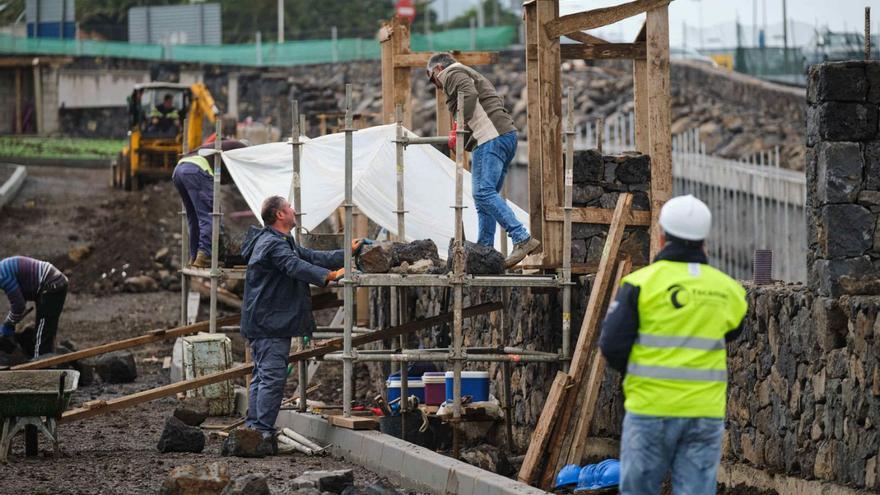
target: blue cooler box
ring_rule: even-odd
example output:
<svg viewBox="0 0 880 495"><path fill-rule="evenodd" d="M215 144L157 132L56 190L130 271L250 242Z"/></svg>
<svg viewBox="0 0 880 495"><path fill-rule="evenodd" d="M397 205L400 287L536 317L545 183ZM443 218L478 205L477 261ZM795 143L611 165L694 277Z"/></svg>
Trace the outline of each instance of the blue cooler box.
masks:
<svg viewBox="0 0 880 495"><path fill-rule="evenodd" d="M416 396L419 400L421 404L425 404L425 395L424 384L421 379L421 377L415 376L410 376L407 381L408 391L407 391L410 396ZM386 381L387 399L389 403L400 397L401 385L401 381L399 376L392 376Z"/></svg>
<svg viewBox="0 0 880 495"><path fill-rule="evenodd" d="M473 402L489 401L489 373L485 371L461 371L461 396L471 395ZM446 401L450 403L453 401L453 371L447 371L445 376L446 384Z"/></svg>

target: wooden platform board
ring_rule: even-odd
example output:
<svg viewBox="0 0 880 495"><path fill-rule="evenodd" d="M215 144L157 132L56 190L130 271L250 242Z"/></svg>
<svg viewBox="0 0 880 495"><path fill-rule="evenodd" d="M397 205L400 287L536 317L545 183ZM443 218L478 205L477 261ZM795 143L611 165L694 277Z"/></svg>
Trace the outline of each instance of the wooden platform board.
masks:
<svg viewBox="0 0 880 495"><path fill-rule="evenodd" d="M331 425L344 428L356 430L374 430L378 429L378 422L374 416L368 417L363 417L353 416L347 418L341 415L328 416L328 421Z"/></svg>

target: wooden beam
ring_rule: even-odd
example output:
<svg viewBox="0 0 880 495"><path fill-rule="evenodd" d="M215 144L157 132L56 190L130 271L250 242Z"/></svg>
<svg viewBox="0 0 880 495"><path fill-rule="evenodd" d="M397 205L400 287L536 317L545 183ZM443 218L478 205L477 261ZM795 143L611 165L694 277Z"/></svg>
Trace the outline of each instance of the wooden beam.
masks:
<svg viewBox="0 0 880 495"><path fill-rule="evenodd" d="M526 53L527 131L528 151L527 160L528 190L529 232L535 238L543 241L543 220L540 214L542 210L542 168L541 145L539 76L536 38L538 26L536 16L536 1L524 4L523 11L527 48Z"/></svg>
<svg viewBox="0 0 880 495"><path fill-rule="evenodd" d="M544 29L548 38L558 38L569 33L594 29L615 23L620 21L669 4L671 0L637 0L623 4L566 15L545 24Z"/></svg>
<svg viewBox="0 0 880 495"><path fill-rule="evenodd" d="M381 123L387 124L395 122L395 115L393 89L394 73L394 62L393 43L392 39L395 26L395 21L383 25L380 32L385 37L380 42L381 64L382 111Z"/></svg>
<svg viewBox="0 0 880 495"><path fill-rule="evenodd" d="M643 154L650 154L648 136L649 132L648 125L647 90L647 59L638 59L633 61L633 83L634 113L635 117L634 128L636 150ZM646 25L644 22L634 42L645 42L647 38L646 33Z"/></svg>
<svg viewBox="0 0 880 495"><path fill-rule="evenodd" d="M540 112L540 122L538 128L541 135L540 150L542 173L542 204L545 208L549 206L561 206L563 192L562 119L561 108L562 92L560 66L561 65L559 37L548 37L544 29L536 29L539 80L538 85ZM562 225L558 223L549 223L545 221L542 226L543 263L556 263L562 259ZM538 0L536 4L536 18L537 26L542 26L554 21L559 15L559 0Z"/></svg>
<svg viewBox="0 0 880 495"><path fill-rule="evenodd" d="M649 144L649 154L651 158L651 201L652 221L650 254L652 259L660 250L660 230L658 222L661 207L672 195L672 163L671 130L669 47L669 34L668 7L664 5L647 13L646 27L648 52L647 65L647 93Z"/></svg>
<svg viewBox="0 0 880 495"><path fill-rule="evenodd" d="M574 430L573 443L568 458L568 463L580 464L583 459L591 424L596 408L596 402L604 377L606 362L603 355L598 349L594 349L592 363L589 376L586 381L584 397L578 417L577 425ZM609 300L613 301L616 297L617 292L623 278L630 273L632 265L630 257L624 257L619 264ZM593 331L598 332L598 328Z"/></svg>
<svg viewBox="0 0 880 495"><path fill-rule="evenodd" d="M585 223L609 225L613 222L614 210L594 207L577 207L572 209L572 223ZM625 223L630 226L651 226L651 211L631 210L624 219ZM563 221L563 217L564 211L562 207L551 207L545 209L545 219L548 221L559 222Z"/></svg>
<svg viewBox="0 0 880 495"><path fill-rule="evenodd" d="M608 43L607 41L601 38L585 33L581 31L570 32L564 35L572 40L587 44L599 44Z"/></svg>
<svg viewBox="0 0 880 495"><path fill-rule="evenodd" d="M558 424L549 451L549 458L540 482L540 488L549 489L557 472L565 463L573 441L571 435L572 429L576 424L577 416L573 415L579 404L583 402L583 392L581 385L586 378L588 361L596 339L595 331L602 316L602 309L612 279L618 253L626 225L624 221L631 207L632 193L624 193L619 196L614 215L603 250L603 255L591 289L585 314L574 351L569 373L573 381L573 385L565 400L561 420Z"/></svg>
<svg viewBox="0 0 880 495"><path fill-rule="evenodd" d="M240 377L252 372L253 364L246 364L234 367L227 370L206 375L193 379L179 382L104 401L103 403L90 408L82 407L66 411L60 420L66 422L85 419L98 415L122 409L189 390ZM352 346L359 346L409 333L452 321L452 313L444 313L437 316L421 320L409 322L401 325L352 337ZM288 362L296 362L322 356L343 349L343 338L328 340L322 345L289 354ZM494 302L470 307L463 310L463 317L467 318L502 309L501 303Z"/></svg>
<svg viewBox="0 0 880 495"><path fill-rule="evenodd" d="M47 368L115 351L132 348L150 343L174 339L178 337L189 335L208 330L210 322L204 321L189 325L167 329L157 329L140 336L109 343L65 354L37 360L13 366L11 370L31 370ZM240 320L240 314L217 319L218 326L238 324Z"/></svg>
<svg viewBox="0 0 880 495"><path fill-rule="evenodd" d="M498 52L469 52L453 51L450 52L457 61L465 65L473 66L478 65L487 65L497 63L498 59ZM433 52L415 52L398 54L394 59L394 68L416 68L425 70L429 59L433 54Z"/></svg>
<svg viewBox="0 0 880 495"><path fill-rule="evenodd" d="M567 44L561 45L561 58L570 60L573 59L592 60L607 59L646 59L646 47L645 43L602 43L600 44Z"/></svg>
<svg viewBox="0 0 880 495"><path fill-rule="evenodd" d="M410 52L410 32L409 28L406 24L400 23L395 29L392 37L393 63L393 96L394 106L400 105L403 110L403 124L407 129L412 129L412 109L411 78L411 67L398 67L396 61Z"/></svg>
<svg viewBox="0 0 880 495"><path fill-rule="evenodd" d="M527 452L518 475L518 480L529 485L533 482L546 455L545 447L548 443L560 409L560 403L563 399L567 389L570 385L570 375L560 371L556 376L552 384L542 412L531 438Z"/></svg>
<svg viewBox="0 0 880 495"><path fill-rule="evenodd" d="M354 416L350 417L346 417L341 415L332 415L327 417L328 422L332 425L338 427L355 430L373 430L378 429L378 423L374 417L358 417Z"/></svg>
<svg viewBox="0 0 880 495"><path fill-rule="evenodd" d="M441 89L435 89L435 114L436 132L438 136L448 135L451 130L451 118L446 101L445 92ZM451 155L454 150L450 150Z"/></svg>

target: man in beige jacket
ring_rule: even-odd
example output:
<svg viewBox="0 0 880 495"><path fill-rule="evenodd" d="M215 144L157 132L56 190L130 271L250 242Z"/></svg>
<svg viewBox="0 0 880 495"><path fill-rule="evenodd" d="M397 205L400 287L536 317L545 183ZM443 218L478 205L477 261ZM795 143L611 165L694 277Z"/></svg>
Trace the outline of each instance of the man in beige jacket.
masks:
<svg viewBox="0 0 880 495"><path fill-rule="evenodd" d="M515 156L517 144L517 132L511 117L491 82L474 69L457 62L449 53L441 52L431 56L427 65L427 76L438 89L444 91L449 110L454 115L457 111L458 94L463 95L463 118L467 135L465 150L472 152L471 172L472 176L472 190L479 221L478 243L488 246L494 246L496 222L504 228L514 243L514 249L505 262L507 268L512 267L540 247L540 242L530 236L526 228L521 224L500 194L509 165ZM455 131L450 136L450 147L455 148Z"/></svg>

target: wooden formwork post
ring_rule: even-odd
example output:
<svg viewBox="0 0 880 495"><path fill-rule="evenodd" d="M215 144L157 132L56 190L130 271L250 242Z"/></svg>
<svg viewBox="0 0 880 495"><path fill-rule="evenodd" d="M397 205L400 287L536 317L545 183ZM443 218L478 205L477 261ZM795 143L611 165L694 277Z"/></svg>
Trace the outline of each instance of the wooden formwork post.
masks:
<svg viewBox="0 0 880 495"><path fill-rule="evenodd" d="M669 40L668 7L665 5L647 12L646 28L647 42L647 92L649 148L651 159L651 207L652 217L651 240L651 253L652 259L659 250L660 232L658 220L661 207L672 196L672 165L670 103Z"/></svg>
<svg viewBox="0 0 880 495"><path fill-rule="evenodd" d="M538 103L540 115L540 150L542 178L542 209L537 212L531 211L531 215L540 215L542 222L543 263L554 265L561 263L562 222L546 221L545 210L561 206L563 179L562 153L561 82L560 66L561 62L559 37L549 37L543 26L559 18L559 0L536 0L536 19L535 36L537 51L538 81Z"/></svg>
<svg viewBox="0 0 880 495"><path fill-rule="evenodd" d="M444 91L441 89L436 89L435 102L435 111L436 131L438 136L448 135L451 130L451 122L450 115L446 101L446 97ZM455 150L449 150L452 152Z"/></svg>
<svg viewBox="0 0 880 495"><path fill-rule="evenodd" d="M399 104L403 109L403 116L404 127L412 128L411 91L411 68L397 63L397 60L410 53L410 29L396 17L389 22L385 24L380 32L381 64L383 104L382 123L395 123L395 107Z"/></svg>
<svg viewBox="0 0 880 495"><path fill-rule="evenodd" d="M530 218L529 230L531 235L543 242L543 218L541 142L540 121L538 60L537 51L537 33L536 4L534 0L525 4L523 10L526 38L526 77L527 99L528 179L528 202Z"/></svg>
<svg viewBox="0 0 880 495"><path fill-rule="evenodd" d="M636 150L643 154L650 154L650 149L648 124L647 91L647 59L633 59L633 78L634 112L635 119L634 126L635 142ZM644 24L635 42L646 42L646 28Z"/></svg>

